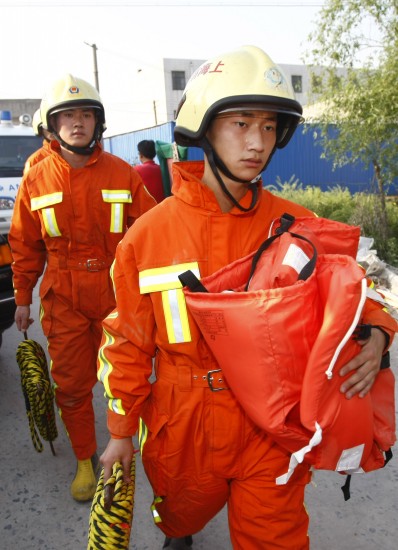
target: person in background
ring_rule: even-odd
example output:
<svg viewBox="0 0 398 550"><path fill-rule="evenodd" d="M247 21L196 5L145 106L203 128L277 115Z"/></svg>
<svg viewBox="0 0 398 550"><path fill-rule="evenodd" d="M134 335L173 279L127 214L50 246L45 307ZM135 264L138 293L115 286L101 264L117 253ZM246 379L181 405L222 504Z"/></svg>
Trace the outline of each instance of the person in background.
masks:
<svg viewBox="0 0 398 550"><path fill-rule="evenodd" d="M148 190L158 203L159 203L165 198L161 170L160 166L153 161L156 155L155 144L153 140L143 140L138 143L137 147L141 164L137 165L134 167L138 172L143 180Z"/></svg>
<svg viewBox="0 0 398 550"><path fill-rule="evenodd" d="M40 108L35 111L33 116L32 125L35 135L43 137L43 142L42 147L30 155L26 161L24 167L24 171L24 176L31 166L42 160L50 154L50 142L52 138L51 134L48 130L43 124L41 119Z"/></svg>
<svg viewBox="0 0 398 550"><path fill-rule="evenodd" d="M44 271L40 289L42 329L47 339L55 391L55 399L77 460L76 474L71 485L71 496L78 501L92 500L96 487L97 448L92 397L92 390L96 382L96 360L102 332L101 321L113 310L115 303L113 287L109 272L117 245L130 225L156 204L137 173L129 164L117 157L103 151L100 142L105 126L105 110L97 90L89 83L71 74L55 82L41 101L40 111L43 128L51 132L52 139L48 146L49 154L29 169L23 178L17 195L9 237L13 258L13 277L16 305L15 319L18 330L27 331L31 323L30 310L33 289Z"/></svg>
<svg viewBox="0 0 398 550"><path fill-rule="evenodd" d="M272 222L287 212L296 217L315 215L305 208L274 195L263 187L261 175L275 152L287 145L301 119L302 108L282 73L265 52L252 45L207 60L191 77L184 92L176 117L175 140L179 145L202 147L205 162L173 163L173 195L136 222L118 246L113 271L117 307L103 322L104 333L98 360L98 377L103 382L108 400L108 426L111 438L100 459L104 467L104 480L109 479L114 462L122 463L127 482L134 450L132 438L138 430L143 464L154 493L152 509L155 523L166 536L163 548L188 549L193 545L192 535L198 532L227 504L230 536L234 550L303 550L309 547L308 528L309 520L304 504L305 487L310 480L309 464L299 463L287 485L277 485L275 479L288 470L290 454L249 418L219 372L211 378L219 391L212 391L208 376L220 369L187 308L179 275L189 269L202 278L255 251L268 236ZM375 326L358 355L341 369L341 373L351 373L339 389L348 397L368 393L380 368L381 359L392 340L397 323L376 304L365 312L366 322ZM241 376L251 376L243 364ZM153 357L156 377L151 383Z"/></svg>

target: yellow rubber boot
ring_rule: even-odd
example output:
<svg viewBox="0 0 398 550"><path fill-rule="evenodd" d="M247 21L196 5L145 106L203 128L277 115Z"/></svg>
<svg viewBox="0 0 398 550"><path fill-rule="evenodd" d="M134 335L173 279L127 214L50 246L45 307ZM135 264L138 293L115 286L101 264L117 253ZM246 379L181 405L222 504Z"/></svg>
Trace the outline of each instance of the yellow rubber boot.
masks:
<svg viewBox="0 0 398 550"><path fill-rule="evenodd" d="M72 496L76 501L83 502L88 501L93 499L96 489L97 483L97 479L94 471L92 459L77 460L77 469L75 477L72 482L70 491Z"/></svg>

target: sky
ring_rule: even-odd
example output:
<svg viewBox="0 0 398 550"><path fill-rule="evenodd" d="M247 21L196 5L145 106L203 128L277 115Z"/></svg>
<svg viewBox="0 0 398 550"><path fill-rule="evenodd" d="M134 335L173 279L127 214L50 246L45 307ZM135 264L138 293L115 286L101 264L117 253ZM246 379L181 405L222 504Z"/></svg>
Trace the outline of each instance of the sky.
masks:
<svg viewBox="0 0 398 550"><path fill-rule="evenodd" d="M67 72L95 84L94 65L94 43L96 48L99 88L106 111L108 129L111 135L115 134L117 121L126 116L132 116L142 107L134 98L134 88L145 84L145 69L153 68L163 58L207 59L247 44L256 45L265 50L276 63L302 64L304 55L309 47L307 40L324 0L276 0L272 1L250 0L196 0L153 1L125 0L0 0L0 99L41 98L49 84ZM150 101L156 100L156 91L152 90Z"/></svg>

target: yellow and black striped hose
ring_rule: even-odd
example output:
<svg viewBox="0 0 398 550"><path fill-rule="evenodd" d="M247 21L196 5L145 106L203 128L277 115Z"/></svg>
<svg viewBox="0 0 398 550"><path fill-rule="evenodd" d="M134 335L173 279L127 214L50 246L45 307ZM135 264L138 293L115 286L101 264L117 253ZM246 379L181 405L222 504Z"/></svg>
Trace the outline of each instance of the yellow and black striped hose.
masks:
<svg viewBox="0 0 398 550"><path fill-rule="evenodd" d="M104 485L103 480L104 474L104 470L102 470L95 494L92 502L89 523L88 540L88 545L87 550L124 550L128 549L129 545L133 515L135 484L135 456L134 454L131 465L131 482L127 484L123 480L123 470L120 463L114 464L112 475Z"/></svg>
<svg viewBox="0 0 398 550"><path fill-rule="evenodd" d="M54 408L54 398L53 389L50 381L46 356L42 347L35 341L27 339L20 343L17 349L16 356L17 362L19 366L21 375L21 382L33 445L38 452L43 452L43 445L40 439L39 434L44 440L49 442L53 455L55 455L54 447L52 443L56 438L58 434L56 424Z"/></svg>

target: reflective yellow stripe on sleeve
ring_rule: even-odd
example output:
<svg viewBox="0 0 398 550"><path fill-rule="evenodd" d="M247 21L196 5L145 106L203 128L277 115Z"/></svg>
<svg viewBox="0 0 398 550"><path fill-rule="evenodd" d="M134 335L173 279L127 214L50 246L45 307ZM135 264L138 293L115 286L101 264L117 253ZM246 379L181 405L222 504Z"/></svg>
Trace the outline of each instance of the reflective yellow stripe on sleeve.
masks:
<svg viewBox="0 0 398 550"><path fill-rule="evenodd" d="M139 273L140 294L155 292L161 292L163 308L168 338L169 343L182 343L191 341L191 335L189 325L188 314L185 299L182 289L182 285L178 278L181 273L190 270L200 279L199 265L196 261L187 263L145 270Z"/></svg>
<svg viewBox="0 0 398 550"><path fill-rule="evenodd" d="M139 421L139 427L138 436L139 446L141 454L141 457L143 454L143 449L148 436L148 429L142 418L140 416Z"/></svg>
<svg viewBox="0 0 398 550"><path fill-rule="evenodd" d="M104 352L105 348L113 343L114 343L114 338L104 329L103 333L105 338L104 344L100 347L98 357L99 365L97 375L98 379L102 382L105 389L105 395L108 399L108 408L118 414L125 416L125 412L123 408L121 400L114 397L110 388L109 381L109 377L113 369L111 364L106 358ZM117 313L113 313L110 315L117 315Z"/></svg>
<svg viewBox="0 0 398 550"><path fill-rule="evenodd" d="M116 290L114 278L114 273L115 261L112 262L109 272L112 283L113 289L113 291L116 297Z"/></svg>

